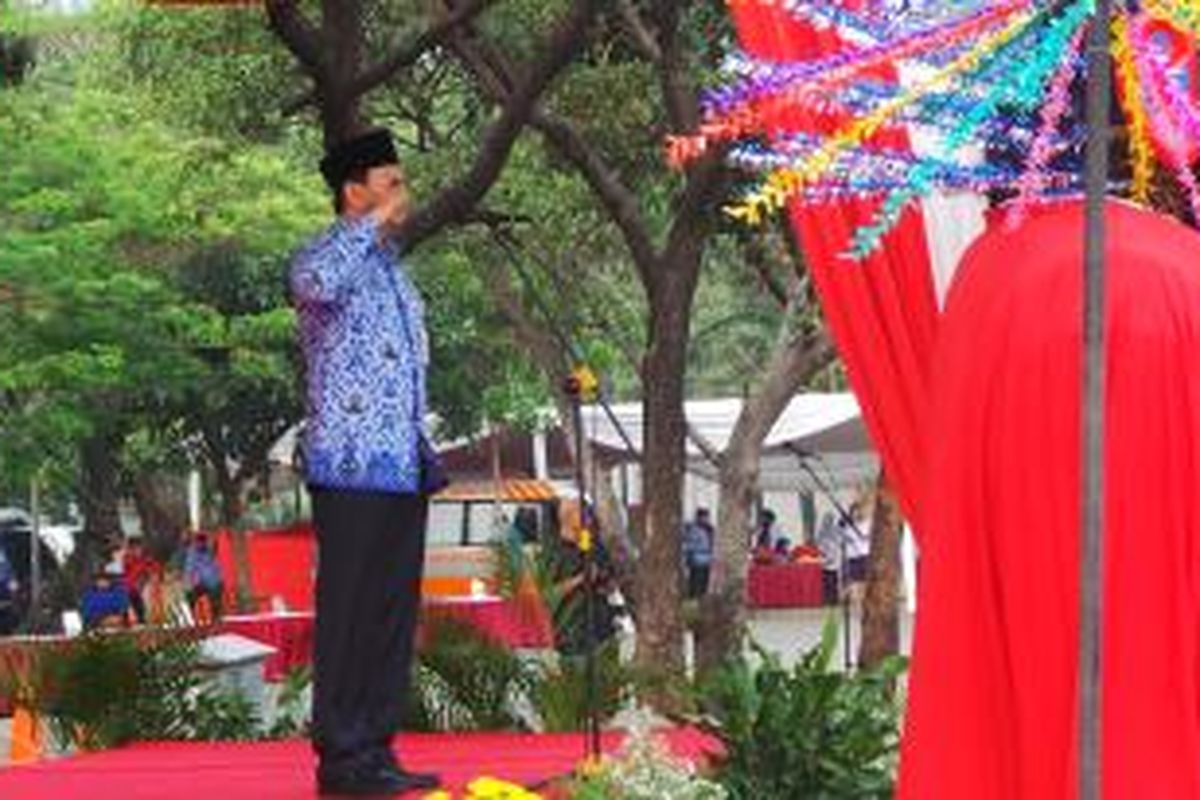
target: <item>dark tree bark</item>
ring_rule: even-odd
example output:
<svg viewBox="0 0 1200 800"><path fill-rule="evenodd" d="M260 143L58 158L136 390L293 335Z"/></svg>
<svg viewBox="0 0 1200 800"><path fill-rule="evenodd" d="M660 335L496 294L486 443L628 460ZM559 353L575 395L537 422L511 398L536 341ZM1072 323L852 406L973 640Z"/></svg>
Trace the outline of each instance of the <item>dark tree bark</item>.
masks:
<svg viewBox="0 0 1200 800"><path fill-rule="evenodd" d="M0 32L0 89L20 85L34 65L35 61L36 47L33 39Z"/></svg>
<svg viewBox="0 0 1200 800"><path fill-rule="evenodd" d="M247 481L257 473L257 467L265 457L247 459L235 468L218 432L210 429L204 432L204 453L219 493L219 520L221 527L229 532L234 567L235 601L238 610L244 612L253 611L252 576L250 566L248 536L240 522L245 509L244 496Z"/></svg>
<svg viewBox="0 0 1200 800"><path fill-rule="evenodd" d="M858 659L860 668L869 668L877 665L887 657L898 654L900 646L900 592L902 577L900 550L902 530L902 519L897 501L887 484L885 474L881 471L878 477L871 531L871 545L867 582L862 611L862 635Z"/></svg>
<svg viewBox="0 0 1200 800"><path fill-rule="evenodd" d="M178 547L181 533L187 528L188 514L186 495L179 485L177 480L164 474L144 474L134 477L132 488L133 499L141 522L144 544L148 552L161 561L167 560Z"/></svg>
<svg viewBox="0 0 1200 800"><path fill-rule="evenodd" d="M703 600L696 632L697 672L704 673L718 667L727 659L740 652L745 625L745 600L748 543L751 530L751 515L757 493L763 441L794 395L833 358L833 350L825 336L818 331L794 335L779 347L765 370L762 385L744 404L723 457L719 475L720 489L714 579L711 591Z"/></svg>
<svg viewBox="0 0 1200 800"><path fill-rule="evenodd" d="M84 545L91 557L102 557L105 549L122 538L119 509L120 496L119 481L119 457L124 436L117 432L103 432L92 436L83 443L81 455L82 471L82 484L81 502L84 524L83 533Z"/></svg>

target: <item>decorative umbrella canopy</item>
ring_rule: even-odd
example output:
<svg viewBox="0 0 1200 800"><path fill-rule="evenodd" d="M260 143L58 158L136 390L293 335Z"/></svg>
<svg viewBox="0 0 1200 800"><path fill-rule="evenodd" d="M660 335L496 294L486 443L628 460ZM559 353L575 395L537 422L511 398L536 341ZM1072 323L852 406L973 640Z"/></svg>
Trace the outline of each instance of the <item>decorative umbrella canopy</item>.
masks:
<svg viewBox="0 0 1200 800"><path fill-rule="evenodd" d="M668 143L669 160L680 165L716 146L726 147L732 163L765 176L727 213L755 225L793 200L820 202L847 197L879 198L876 218L856 231L848 250L857 258L873 251L907 205L935 191L988 193L1006 199L1009 223L1020 222L1032 204L1082 193L1082 152L1085 139L1080 90L1086 71L1082 50L1095 10L1095 0L921 1L869 0L855 8L822 0L731 0L777 6L802 23L834 31L844 44L835 53L797 61L766 61L739 53L728 60L726 83L705 96L703 123L693 135L673 138ZM1192 167L1200 140L1200 96L1197 92L1195 45L1200 32L1200 0L1116 0L1109 40L1126 132L1127 174L1109 187L1145 205L1151 204L1156 171L1172 175L1194 221L1200 218L1200 193ZM933 144L916 154L906 144L908 131L919 131Z"/></svg>

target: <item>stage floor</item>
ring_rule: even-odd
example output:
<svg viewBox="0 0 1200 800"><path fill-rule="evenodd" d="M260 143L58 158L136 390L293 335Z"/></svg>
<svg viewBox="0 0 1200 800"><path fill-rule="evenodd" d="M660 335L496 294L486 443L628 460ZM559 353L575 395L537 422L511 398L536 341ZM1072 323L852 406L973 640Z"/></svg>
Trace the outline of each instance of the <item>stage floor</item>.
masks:
<svg viewBox="0 0 1200 800"><path fill-rule="evenodd" d="M312 753L304 740L260 743L144 743L120 749L0 769L0 799L9 800L94 800L299 800L315 797ZM469 734L410 734L399 739L398 754L409 769L437 771L456 793L472 778L484 774L526 785L569 772L583 755L583 738L576 734L550 734L542 735L473 733ZM717 743L697 731L677 730L666 735L678 755L696 759L717 752ZM603 738L606 752L617 748L623 737L610 733ZM405 797L419 798L418 792Z"/></svg>

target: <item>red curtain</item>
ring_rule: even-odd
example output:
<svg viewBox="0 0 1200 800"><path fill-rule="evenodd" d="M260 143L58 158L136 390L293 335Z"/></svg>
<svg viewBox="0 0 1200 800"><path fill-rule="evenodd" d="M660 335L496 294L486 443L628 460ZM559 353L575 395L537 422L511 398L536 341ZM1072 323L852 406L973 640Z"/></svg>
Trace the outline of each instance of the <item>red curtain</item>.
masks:
<svg viewBox="0 0 1200 800"><path fill-rule="evenodd" d="M877 253L861 264L843 258L855 228L871 220L877 201L854 200L820 205L792 204L790 215L820 297L827 324L844 363L868 429L907 518L920 531L918 493L924 458L919 426L927 393L928 365L938 316L924 227L919 211L908 211ZM817 30L796 20L776 4L734 1L729 4L744 50L760 58L778 60L813 56L836 51L843 45L833 32ZM797 112L781 123L782 128L827 130L843 121L835 117L817 119ZM891 144L907 147L905 132L892 129L881 136Z"/></svg>
<svg viewBox="0 0 1200 800"><path fill-rule="evenodd" d="M1076 203L1039 216L1011 235L995 228L975 244L963 261L941 323L932 376L930 418L939 435L929 438L919 609L901 773L900 800L970 797L974 800L1069 800L1076 797L1074 767L1079 566L1082 210ZM1105 601L1103 664L1104 798L1200 798L1200 493L1200 235L1170 220L1114 202L1109 205Z"/></svg>

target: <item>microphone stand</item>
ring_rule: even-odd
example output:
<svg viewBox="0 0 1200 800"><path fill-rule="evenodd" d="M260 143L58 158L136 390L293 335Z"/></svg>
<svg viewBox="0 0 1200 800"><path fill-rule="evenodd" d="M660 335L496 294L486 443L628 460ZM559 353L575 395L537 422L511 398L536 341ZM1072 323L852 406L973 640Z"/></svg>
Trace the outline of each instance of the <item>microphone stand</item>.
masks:
<svg viewBox="0 0 1200 800"><path fill-rule="evenodd" d="M839 545L841 552L838 589L843 621L843 631L844 667L848 673L852 666L851 621L852 617L849 599L847 576L848 578L847 539L845 534L839 532ZM849 527L861 538L862 532L853 518L832 489L812 467L808 462L809 458L819 457L789 443L784 446L797 457L799 465L811 478L819 491L832 503L839 517L839 526L843 523Z"/></svg>
<svg viewBox="0 0 1200 800"><path fill-rule="evenodd" d="M596 651L596 599L595 595L596 561L592 530L593 514L588 497L582 456L583 448L583 426L582 403L585 394L595 394L596 378L586 367L579 367L571 373L564 383L564 390L570 400L574 431L575 456L575 476L580 506L580 527L578 546L583 553L584 569L582 589L585 593L585 630L584 634L585 662L585 712L584 731L585 758L588 763L597 764L601 756L600 725L597 678Z"/></svg>

